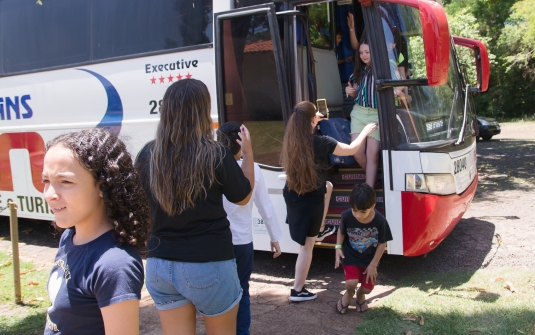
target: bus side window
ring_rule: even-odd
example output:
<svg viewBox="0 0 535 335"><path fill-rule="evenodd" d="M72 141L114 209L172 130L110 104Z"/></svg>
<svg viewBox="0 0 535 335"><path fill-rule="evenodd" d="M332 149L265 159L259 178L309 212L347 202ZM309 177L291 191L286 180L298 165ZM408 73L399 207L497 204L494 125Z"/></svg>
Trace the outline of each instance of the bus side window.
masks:
<svg viewBox="0 0 535 335"><path fill-rule="evenodd" d="M281 98L282 87L280 85L276 63L276 56L268 16L264 14L252 14L224 19L217 23L221 25L222 79L222 96L224 121L236 121L244 123L250 131L255 155L255 162L276 167L280 166L279 158L282 147L284 133L283 102Z"/></svg>

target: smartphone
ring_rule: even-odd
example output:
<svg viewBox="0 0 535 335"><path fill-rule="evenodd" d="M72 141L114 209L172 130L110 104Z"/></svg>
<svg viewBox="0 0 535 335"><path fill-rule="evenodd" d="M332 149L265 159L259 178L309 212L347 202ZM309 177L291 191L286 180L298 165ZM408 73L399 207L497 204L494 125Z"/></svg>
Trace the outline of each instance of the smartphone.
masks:
<svg viewBox="0 0 535 335"><path fill-rule="evenodd" d="M317 99L317 107L318 111L322 114L324 118L328 118L328 111L327 106L326 99Z"/></svg>

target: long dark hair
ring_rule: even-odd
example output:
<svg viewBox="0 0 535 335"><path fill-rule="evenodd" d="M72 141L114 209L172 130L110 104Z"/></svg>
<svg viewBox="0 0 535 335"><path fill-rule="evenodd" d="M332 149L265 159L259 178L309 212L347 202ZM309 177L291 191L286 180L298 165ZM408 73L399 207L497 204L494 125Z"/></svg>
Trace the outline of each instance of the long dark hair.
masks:
<svg viewBox="0 0 535 335"><path fill-rule="evenodd" d="M367 65L361 60L360 55L360 47L365 44L369 47L369 43L365 37L359 44L358 49L356 53L355 60L355 67L353 72L353 76L357 85L359 84L363 74L364 70L365 69ZM373 68L371 68L372 73L373 75Z"/></svg>
<svg viewBox="0 0 535 335"><path fill-rule="evenodd" d="M195 200L207 195L206 185L211 186L216 180L216 168L221 162L224 154L223 147L213 139L213 124L210 114L211 101L207 87L203 82L193 79L185 79L174 83L166 91L160 111L160 120L152 152L150 167L150 186L151 192L162 208L169 215L176 215L182 213L185 209L194 207Z"/></svg>
<svg viewBox="0 0 535 335"><path fill-rule="evenodd" d="M299 103L295 106L294 111L289 120L286 128L280 161L286 172L287 177L286 182L289 189L294 191L300 195L314 190L320 187L319 168L314 161L313 139L311 122L316 113L316 107L310 102L304 101Z"/></svg>
<svg viewBox="0 0 535 335"><path fill-rule="evenodd" d="M113 134L102 128L91 128L58 136L47 143L46 150L57 145L61 145L72 151L75 158L85 169L93 175L102 193L108 219L116 233L116 239L118 243L127 243L136 247L142 255L147 251L145 244L150 226L148 206L145 193L142 188L140 179L133 166L132 159L126 148L125 144Z"/></svg>

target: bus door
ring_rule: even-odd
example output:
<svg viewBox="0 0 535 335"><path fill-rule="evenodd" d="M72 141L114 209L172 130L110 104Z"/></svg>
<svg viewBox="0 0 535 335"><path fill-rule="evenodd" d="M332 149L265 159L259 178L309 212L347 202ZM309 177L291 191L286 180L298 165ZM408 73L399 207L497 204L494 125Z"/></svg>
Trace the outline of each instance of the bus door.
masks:
<svg viewBox="0 0 535 335"><path fill-rule="evenodd" d="M249 130L251 134L255 161L260 166L266 186L284 234L283 240L279 241L282 249L286 252L298 252L298 245L291 240L288 229L284 229L284 221L286 217L286 209L282 194L285 181L285 175L280 164L280 156L284 135L284 128L291 110L280 38L275 8L273 4L251 6L215 14L215 42L217 99L219 122L235 121L242 122ZM256 207L253 211L253 242L257 250L270 250L269 236Z"/></svg>

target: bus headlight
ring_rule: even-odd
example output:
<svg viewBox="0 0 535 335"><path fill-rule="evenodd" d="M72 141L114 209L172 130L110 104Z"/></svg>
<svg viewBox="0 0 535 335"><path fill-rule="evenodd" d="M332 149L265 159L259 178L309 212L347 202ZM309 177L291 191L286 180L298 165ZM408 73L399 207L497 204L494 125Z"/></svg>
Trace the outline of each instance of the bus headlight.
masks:
<svg viewBox="0 0 535 335"><path fill-rule="evenodd" d="M424 192L427 193L429 192L426 183L425 179L424 174L406 174L406 191Z"/></svg>
<svg viewBox="0 0 535 335"><path fill-rule="evenodd" d="M443 195L447 195L456 193L455 183L454 178L452 174L425 174L426 183L429 190L429 193Z"/></svg>
<svg viewBox="0 0 535 335"><path fill-rule="evenodd" d="M421 192L440 195L447 195L456 193L455 182L452 174L406 174L406 191Z"/></svg>

